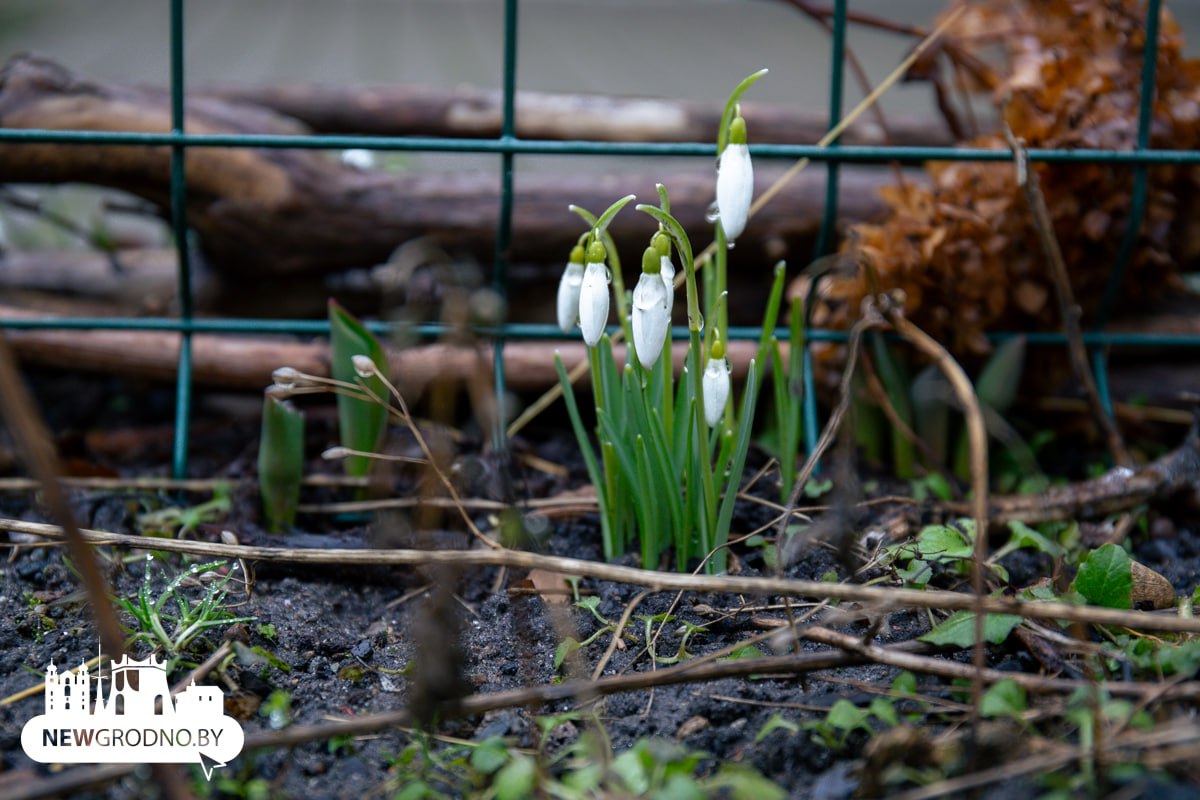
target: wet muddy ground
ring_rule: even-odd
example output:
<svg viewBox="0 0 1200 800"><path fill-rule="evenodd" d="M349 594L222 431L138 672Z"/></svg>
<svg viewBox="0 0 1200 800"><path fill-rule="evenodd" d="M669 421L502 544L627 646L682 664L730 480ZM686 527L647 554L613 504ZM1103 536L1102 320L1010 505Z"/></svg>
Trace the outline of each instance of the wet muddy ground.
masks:
<svg viewBox="0 0 1200 800"><path fill-rule="evenodd" d="M602 673L606 676L667 668L671 662L724 650L763 632L762 617L784 618L779 608L714 618L712 610L737 610L760 603L753 597L665 592L640 596L642 587L585 579L576 585L581 598L596 598L592 610L574 606L564 583L497 568L442 570L262 564L255 565L253 592L230 591L231 612L254 621L216 627L184 653L183 662L198 662L228 639L237 653L217 679L226 694L226 712L238 718L247 733L409 707L423 708L418 671L438 676L430 692L443 697L551 684L566 677L590 675L613 639L604 632L555 669L556 650L567 637L583 642L638 600L622 639ZM704 754L697 772L710 776L723 764L748 764L795 797L849 798L862 788L868 737L862 730L848 736L839 750L814 741L815 732L767 725L775 717L796 725L818 721L842 698L864 708L890 686L900 670L871 663L796 678L754 677L656 687L611 695L587 704L566 700L438 722L436 733L469 741L504 736L512 747L555 753L594 725L584 718L565 719L544 735L536 720L584 708L595 712L616 753L647 737L660 737ZM29 546L32 540L14 535L0 586L0 698L37 685L48 662L71 668L97 652L95 629L62 548ZM253 780L272 797L394 797L406 779L396 760L417 734L394 727L368 736L245 753L200 788L243 793ZM69 420L80 405L63 402L61 385L52 380L38 389L57 431L90 431L92 444L129 431L130 414L142 422L139 454L133 459L101 458L68 432L60 442L79 459L127 475L154 473L155 424L170 406L158 392L128 393L116 408ZM302 537L273 537L260 531L253 485L237 484L230 514L192 534L214 542L225 529L257 544L359 546L404 540L403 525L388 517L367 521L311 515L301 517ZM195 456L207 475L237 480L250 474L257 423L243 405L202 401L198 429L212 432ZM1161 523L1155 536L1135 537L1135 555L1168 577L1180 593L1190 593L1200 575L1200 536L1185 524ZM199 502L204 496L74 491L75 510L84 526L133 534L137 512L147 507ZM20 751L20 729L25 720L41 712L42 696L37 694L0 706L0 758L7 785L25 787L59 769L34 763ZM118 596L133 596L151 568L153 595L188 562L176 553L151 562L144 555L105 548L102 564ZM595 516L554 520L536 546L544 552L601 560ZM582 472L564 435L522 445L542 457L572 466L568 476L522 475L520 490L545 496L581 485ZM909 641L929 629L926 614L898 610L871 632L881 644ZM816 580L846 571L830 548L812 544L786 574ZM1016 638L989 650L988 665L1011 671L1038 671L1040 666ZM145 767L85 796L130 797L152 794L149 771ZM34 494L9 493L0 496L0 514L11 519L46 520ZM1049 567L1046 561L1018 554L1006 561L1014 584L1034 581ZM1032 778L1020 777L990 785L984 796L1025 797L1038 790ZM965 717L960 711L919 716L915 725L931 734L951 730ZM923 698L952 704L962 696L934 677L918 679ZM761 548L735 549L742 575L768 573ZM770 509L745 503L733 528L745 532L771 519ZM853 614L824 620L846 633L869 635L862 618ZM999 752L1019 739L1019 730L996 723ZM467 536L452 531L433 537L444 546L466 546ZM1168 777L1161 790L1188 792L1185 780ZM768 639L757 645L764 654L787 643ZM647 617L650 627L656 661L646 652ZM898 710L917 710L917 704L900 700ZM447 515L445 528L461 528ZM197 598L204 587L184 589ZM965 652L946 656L968 662Z"/></svg>

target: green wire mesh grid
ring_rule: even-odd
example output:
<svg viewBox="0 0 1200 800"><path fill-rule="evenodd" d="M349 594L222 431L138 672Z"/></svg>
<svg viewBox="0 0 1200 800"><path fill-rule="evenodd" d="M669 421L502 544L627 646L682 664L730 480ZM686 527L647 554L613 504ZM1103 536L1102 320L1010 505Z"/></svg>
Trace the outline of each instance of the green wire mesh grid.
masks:
<svg viewBox="0 0 1200 800"><path fill-rule="evenodd" d="M501 134L494 139L462 139L419 137L194 134L185 131L184 20L185 0L170 0L170 80L171 130L166 133L0 129L0 142L59 143L85 145L153 145L170 147L171 226L177 249L179 313L178 318L71 318L2 320L0 328L104 329L174 331L182 334L177 368L173 473L182 479L187 473L192 390L192 335L198 333L258 333L329 334L325 321L246 319L198 319L194 318L184 166L187 148L201 147L349 149L495 154L500 156L500 194L492 287L506 301L513 209L513 162L516 155L535 154L625 156L716 156L713 143L629 143L526 140L515 136L515 110L519 0L505 0ZM1200 336L1104 332L1130 261L1146 207L1149 166L1156 164L1200 164L1200 152L1149 149L1162 0L1147 0L1145 38L1135 147L1127 150L1069 149L1029 149L1030 161L1129 165L1133 174L1129 220L1103 296L1095 326L1082 337L1091 354L1102 402L1111 414L1106 354L1110 346L1151 347L1200 347ZM753 145L750 150L756 158L783 159L807 158L825 163L828 181L815 256L823 255L833 247L839 186L839 165L844 162L917 164L929 161L1010 161L1011 151L964 147L843 146L835 143L827 147L800 145ZM829 127L841 120L848 0L834 0L829 93ZM498 403L505 397L503 346L507 339L563 337L556 325L504 324L477 330L494 341L494 378ZM817 432L811 360L804 359L804 428L811 449ZM1024 333L1030 343L1063 344L1065 336L1052 333ZM811 330L811 341L845 340L844 331ZM758 329L734 327L728 332L731 339L757 339ZM502 421L492 433L495 448L506 447ZM419 325L417 334L438 335L440 325ZM389 325L380 322L369 327L387 333ZM997 340L1019 334L1012 332L992 335ZM672 334L678 338L687 337L682 327Z"/></svg>

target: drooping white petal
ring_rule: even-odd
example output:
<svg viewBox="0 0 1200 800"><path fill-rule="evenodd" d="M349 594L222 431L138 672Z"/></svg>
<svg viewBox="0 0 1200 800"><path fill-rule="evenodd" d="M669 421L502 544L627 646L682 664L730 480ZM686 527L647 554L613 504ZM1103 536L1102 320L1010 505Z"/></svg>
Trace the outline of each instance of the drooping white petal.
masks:
<svg viewBox="0 0 1200 800"><path fill-rule="evenodd" d="M667 292L659 274L649 274L643 272L633 292L632 330L635 348L639 360L646 369L652 368L661 353L670 325Z"/></svg>
<svg viewBox="0 0 1200 800"><path fill-rule="evenodd" d="M702 379L702 388L704 412L709 427L715 427L724 413L730 393L730 367L726 359L709 358Z"/></svg>
<svg viewBox="0 0 1200 800"><path fill-rule="evenodd" d="M579 323L585 343L590 347L595 345L603 334L608 318L609 309L608 272L604 263L590 262L585 268L579 300Z"/></svg>
<svg viewBox="0 0 1200 800"><path fill-rule="evenodd" d="M662 256L660 260L660 273L667 295L667 302L668 318L670 318L673 310L675 291L674 279L676 271L672 262L669 256Z"/></svg>
<svg viewBox="0 0 1200 800"><path fill-rule="evenodd" d="M724 150L719 159L716 193L717 207L720 221L729 242L733 242L744 231L753 195L753 169L748 148L745 144L729 143Z"/></svg>
<svg viewBox="0 0 1200 800"><path fill-rule="evenodd" d="M569 261L560 280L557 297L557 323L564 333L569 333L577 323L579 316L579 303L584 274L584 266L580 263Z"/></svg>

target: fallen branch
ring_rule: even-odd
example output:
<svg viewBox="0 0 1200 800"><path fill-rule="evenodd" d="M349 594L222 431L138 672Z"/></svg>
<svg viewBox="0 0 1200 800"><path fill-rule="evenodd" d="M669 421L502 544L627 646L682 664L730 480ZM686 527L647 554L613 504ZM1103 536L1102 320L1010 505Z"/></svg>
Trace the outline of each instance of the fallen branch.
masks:
<svg viewBox="0 0 1200 800"><path fill-rule="evenodd" d="M344 87L307 83L252 87L210 86L192 90L188 96L209 97L226 102L259 106L301 121L317 133L490 138L500 136L504 101L500 91L469 87L446 89L407 85ZM515 97L516 137L537 140L584 139L598 141L654 142L715 142L723 108L720 104L645 98L620 98L602 95L558 94L521 91ZM761 143L792 143L817 141L826 131L829 117L825 112L744 102L743 114L754 121L754 141ZM887 122L892 144L922 146L955 144L946 127L932 120L893 116ZM878 145L889 143L880 124L859 122L842 134L843 144Z"/></svg>
<svg viewBox="0 0 1200 800"><path fill-rule="evenodd" d="M164 550L213 557L278 562L343 565L459 565L463 567L503 566L512 568L533 569L642 586L656 590L738 593L756 596L780 595L873 603L880 609L931 608L946 610L980 610L989 614L1002 614L1180 633L1200 633L1200 619L1170 615L1050 602L1031 602L1002 597L977 597L952 591L907 589L782 578L693 575L640 569L579 559L510 550L309 549L231 545L194 541L159 539L85 529L83 536L91 545L112 545L147 550ZM59 526L0 518L0 529L60 541L64 534Z"/></svg>
<svg viewBox="0 0 1200 800"><path fill-rule="evenodd" d="M22 329L8 332L13 350L22 361L41 366L88 372L106 372L174 384L180 334L154 331L93 331L38 329ZM234 335L198 334L193 336L193 380L203 386L260 390L270 383L272 370L287 365L305 373L328 377L328 343L303 343L285 339ZM431 344L399 350L388 349L389 367L403 391L423 387L436 378L464 381L477 372L479 354L472 347L444 344ZM505 368L509 387L518 390L540 390L557 382L553 360L554 351L560 351L567 365L587 362L583 341L556 342L516 341L504 345ZM742 377L758 346L753 342L731 342L728 349L735 377ZM6 319L36 319L45 315L0 305L0 324ZM682 364L687 342L681 342L672 350L677 370ZM481 345L483 359L492 361L491 345ZM614 347L614 358L623 358L623 346Z"/></svg>
<svg viewBox="0 0 1200 800"><path fill-rule="evenodd" d="M1118 466L1129 467L1134 463L1113 418L1104 408L1083 340L1080 322L1082 311L1074 296L1068 272L1041 186L1036 168L1030 166L1024 142L1016 137L1006 123L1005 136L1014 154L1018 184L1023 190L1054 287L1071 365L1083 388L1095 421L1103 432L1113 463Z"/></svg>

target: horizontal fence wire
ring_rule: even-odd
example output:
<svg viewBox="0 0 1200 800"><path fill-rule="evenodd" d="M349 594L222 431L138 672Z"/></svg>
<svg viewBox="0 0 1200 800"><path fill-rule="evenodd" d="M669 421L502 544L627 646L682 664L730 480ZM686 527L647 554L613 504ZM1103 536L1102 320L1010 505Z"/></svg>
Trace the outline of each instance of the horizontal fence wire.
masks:
<svg viewBox="0 0 1200 800"><path fill-rule="evenodd" d="M324 320L195 319L186 205L186 156L189 148L260 148L355 149L420 152L492 154L500 156L500 191L492 286L501 299L506 299L513 210L513 161L517 155L715 157L716 145L699 142L655 143L519 139L516 135L518 0L505 0L501 133L496 137L479 139L342 135L206 134L185 131L184 0L170 0L170 78L171 128L169 132L31 130L0 128L0 143L47 143L86 146L163 146L171 149L171 225L177 250L179 318L83 317L0 319L0 329L114 330L175 332L183 335L178 363L175 443L172 468L177 478L186 475L192 391L191 337L195 334L282 334L327 337L330 325ZM1103 403L1111 410L1106 357L1111 347L1198 347L1199 335L1103 331L1116 301L1142 225L1148 190L1148 168L1155 165L1200 165L1200 152L1150 148L1161 0L1148 0L1136 144L1129 150L1033 148L1026 151L1030 162L1130 166L1132 183L1130 216L1096 323L1082 338L1091 352ZM934 161L1004 162L1014 160L1012 150L961 146L834 145L827 147L792 144L751 144L752 156L763 159L809 159L827 164L828 183L817 254L830 250L836 217L840 164L922 164ZM503 345L506 340L574 340L551 324L507 324L474 327L475 334L494 340L494 370L497 400L502 403L505 392ZM844 77L847 0L836 0L831 17L830 124L840 120ZM403 332L422 338L436 338L448 330L440 324L401 325L375 322L366 325L377 333ZM1030 344L1062 345L1067 338L1059 332L991 332L993 342L1023 335ZM808 334L809 341L845 342L846 332L813 328ZM815 436L815 403L812 391L806 391L805 426ZM754 340L762 334L756 327L731 327L729 339ZM502 422L492 439L494 447L504 448ZM687 329L681 326L672 330L673 339L687 339ZM805 383L811 388L811 360L806 358ZM789 331L780 327L775 334L785 340Z"/></svg>

